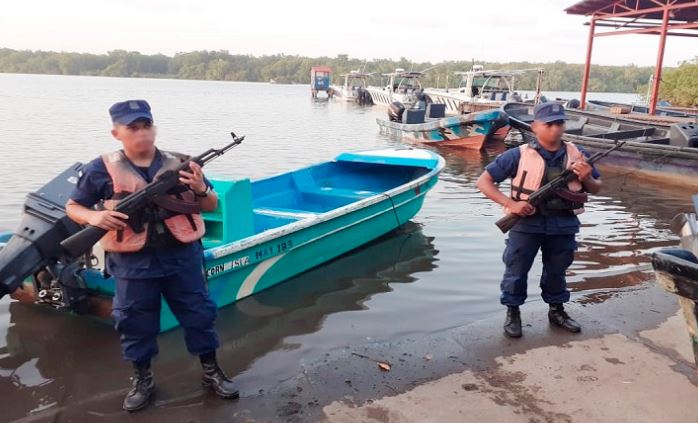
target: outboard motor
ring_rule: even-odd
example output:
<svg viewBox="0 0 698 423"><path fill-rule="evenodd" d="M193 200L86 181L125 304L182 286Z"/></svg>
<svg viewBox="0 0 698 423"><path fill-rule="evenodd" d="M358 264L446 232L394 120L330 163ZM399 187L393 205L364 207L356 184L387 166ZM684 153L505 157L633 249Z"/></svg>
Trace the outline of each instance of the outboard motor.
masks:
<svg viewBox="0 0 698 423"><path fill-rule="evenodd" d="M359 87L357 97L359 105L373 105L372 97L371 96L369 92L363 87Z"/></svg>
<svg viewBox="0 0 698 423"><path fill-rule="evenodd" d="M403 114L405 110L405 106L399 101L395 101L390 104L388 111L388 117L391 122L402 122Z"/></svg>
<svg viewBox="0 0 698 423"><path fill-rule="evenodd" d="M565 104L565 107L569 109L579 109L579 108L581 104L579 100L575 99L570 99L572 100L568 100Z"/></svg>
<svg viewBox="0 0 698 423"><path fill-rule="evenodd" d="M66 215L65 206L70 194L80 175L82 164L76 163L56 177L36 192L28 194L24 206L24 212L20 225L8 242L0 251L0 298L15 291L22 286L25 279L32 277L39 301L48 303L56 307L72 309L79 312L86 311L86 289L80 274L84 267L84 257L78 260L69 258L63 251L60 242L69 236L77 232L82 228Z"/></svg>
<svg viewBox="0 0 698 423"><path fill-rule="evenodd" d="M680 123L670 126L670 145L680 147L698 148L698 123Z"/></svg>
<svg viewBox="0 0 698 423"><path fill-rule="evenodd" d="M373 105L374 103L369 91L364 89L364 98L365 96L364 103L366 105Z"/></svg>

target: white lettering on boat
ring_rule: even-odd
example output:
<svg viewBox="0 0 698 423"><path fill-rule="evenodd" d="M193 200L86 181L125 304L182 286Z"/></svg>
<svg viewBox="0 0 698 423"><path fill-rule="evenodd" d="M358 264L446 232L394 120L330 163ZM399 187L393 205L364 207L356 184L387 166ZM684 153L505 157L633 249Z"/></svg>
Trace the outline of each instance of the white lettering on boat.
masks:
<svg viewBox="0 0 698 423"><path fill-rule="evenodd" d="M211 277L216 275L227 271L236 269L250 264L250 256L244 256L228 262L216 265L210 268L206 269L206 273L207 277Z"/></svg>

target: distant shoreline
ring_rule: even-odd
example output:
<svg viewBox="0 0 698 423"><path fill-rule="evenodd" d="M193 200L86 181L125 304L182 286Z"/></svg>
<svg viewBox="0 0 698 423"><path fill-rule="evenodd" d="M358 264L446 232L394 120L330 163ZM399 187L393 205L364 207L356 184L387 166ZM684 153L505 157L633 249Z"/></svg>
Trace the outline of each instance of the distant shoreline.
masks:
<svg viewBox="0 0 698 423"><path fill-rule="evenodd" d="M436 66L429 62L415 63L405 58L398 60L381 59L370 62L340 54L335 57L307 57L284 55L260 56L238 55L223 51L194 51L167 56L161 54L149 55L121 50L117 50L102 54L0 49L0 73L43 75L99 76L133 78L204 80L268 83L271 79L280 84L308 84L310 66L325 65L333 69L335 83L341 83L341 74L357 69L363 69L376 75L393 71L397 68L420 70L431 68L423 77L423 85L433 87L457 86L460 79L453 73L470 69L474 63L482 65L487 69L521 69L542 68L546 70L543 87L547 91L580 91L583 65L560 62L545 63L525 62L500 63L467 60L441 63ZM589 91L602 92L633 93L643 92L654 67L622 66L592 66ZM530 90L535 88L535 72L528 72L517 79L517 90ZM380 76L373 80L374 85L381 85Z"/></svg>
<svg viewBox="0 0 698 423"><path fill-rule="evenodd" d="M45 73L34 73L6 72L0 71L0 76L4 75L27 76L49 76L72 77L108 78L117 79L148 79L157 80L180 81L213 82L236 83L270 85L272 83L261 81L248 81L226 80L199 79L191 78L178 78L173 76L165 75L161 76L157 75L135 76L121 76L101 75L79 74L67 74ZM308 83L285 82L276 82L272 85L306 85Z"/></svg>

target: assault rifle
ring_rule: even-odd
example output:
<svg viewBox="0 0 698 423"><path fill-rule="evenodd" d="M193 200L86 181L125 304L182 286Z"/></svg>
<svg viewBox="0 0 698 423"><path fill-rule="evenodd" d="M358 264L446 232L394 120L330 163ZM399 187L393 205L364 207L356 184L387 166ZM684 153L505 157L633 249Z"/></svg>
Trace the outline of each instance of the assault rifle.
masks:
<svg viewBox="0 0 698 423"><path fill-rule="evenodd" d="M173 188L180 183L180 171L190 171L190 162L194 162L203 167L207 163L220 156L241 143L245 137L238 137L231 131L233 142L219 149L210 149L201 154L182 163L178 168L164 172L142 190L130 194L118 202L114 210L127 215L131 215L150 204L159 197L164 196ZM108 231L99 227L88 225L83 229L59 243L67 253L73 257L81 256L91 249Z"/></svg>
<svg viewBox="0 0 698 423"><path fill-rule="evenodd" d="M577 177L570 168L564 170L561 174L534 192L530 194L527 202L535 207L554 196L555 195L565 196L566 194L559 192L567 187L568 183ZM505 234L523 217L515 214L507 214L495 223L498 228ZM604 151L598 152L585 161L592 165L612 152L622 147L626 141L622 141L616 143L613 147Z"/></svg>

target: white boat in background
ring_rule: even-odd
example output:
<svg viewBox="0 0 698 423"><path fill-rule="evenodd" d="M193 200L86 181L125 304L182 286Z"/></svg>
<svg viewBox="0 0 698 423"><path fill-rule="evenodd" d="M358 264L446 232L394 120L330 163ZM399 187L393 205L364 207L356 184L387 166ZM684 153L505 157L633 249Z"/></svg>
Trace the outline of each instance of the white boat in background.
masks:
<svg viewBox="0 0 698 423"><path fill-rule="evenodd" d="M399 67L395 72L384 74L383 76L388 77L389 81L387 85L383 87L369 86L367 89L374 104L386 105L387 106L396 101L402 103L406 108L410 108L419 100L418 96L423 93L423 89L421 85L420 80L424 73L419 71L406 71Z"/></svg>
<svg viewBox="0 0 698 423"><path fill-rule="evenodd" d="M371 76L371 74L364 73L357 70L353 70L349 73L340 75L344 77L344 84L340 86L336 85L332 85L333 97L341 101L354 102L363 105L368 105L372 104L371 97L367 90L368 84L368 80Z"/></svg>
<svg viewBox="0 0 698 423"><path fill-rule="evenodd" d="M484 70L483 65L474 65L470 71L455 73L462 78L458 88L444 89L431 88L424 91L433 102L446 104L446 112L452 114L470 113L493 108L497 108L510 101L522 102L521 98L515 90L515 79L527 72L534 71L538 73L535 103L537 103L540 96L540 89L544 69L504 70Z"/></svg>

